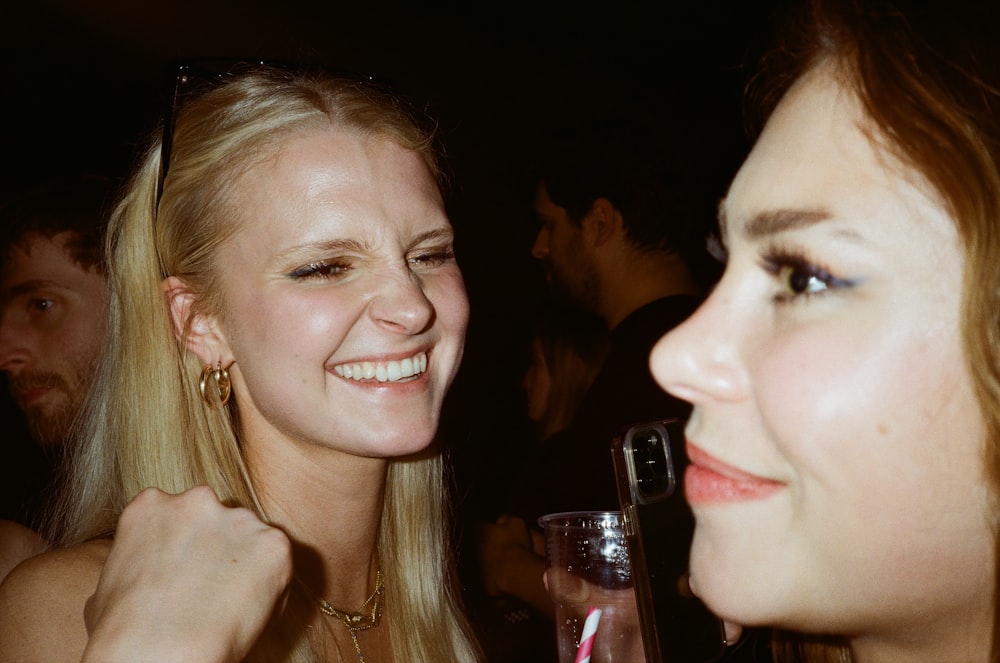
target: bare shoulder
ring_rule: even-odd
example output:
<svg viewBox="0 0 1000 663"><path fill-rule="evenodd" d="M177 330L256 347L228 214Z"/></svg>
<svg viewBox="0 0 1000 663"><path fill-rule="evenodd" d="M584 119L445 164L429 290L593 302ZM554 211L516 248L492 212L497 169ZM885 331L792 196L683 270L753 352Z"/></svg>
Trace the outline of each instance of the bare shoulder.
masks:
<svg viewBox="0 0 1000 663"><path fill-rule="evenodd" d="M0 585L0 663L42 663L80 660L87 641L84 614L85 603L94 592L111 544L110 540L88 542L74 547L48 551L28 559L15 568Z"/></svg>
<svg viewBox="0 0 1000 663"><path fill-rule="evenodd" d="M41 552L45 549L44 539L35 532L22 524L8 520L0 520L0 582L20 562Z"/></svg>

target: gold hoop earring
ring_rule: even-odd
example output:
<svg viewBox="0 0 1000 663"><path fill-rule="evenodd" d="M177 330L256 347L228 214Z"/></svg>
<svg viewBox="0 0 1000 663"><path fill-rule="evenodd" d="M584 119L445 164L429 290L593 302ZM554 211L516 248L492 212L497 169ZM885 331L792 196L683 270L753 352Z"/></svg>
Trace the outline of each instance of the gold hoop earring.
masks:
<svg viewBox="0 0 1000 663"><path fill-rule="evenodd" d="M221 362L217 362L214 367L210 364L206 364L201 373L199 386L201 397L210 407L225 406L231 394L231 380L227 369L221 367ZM213 388L208 390L210 380Z"/></svg>

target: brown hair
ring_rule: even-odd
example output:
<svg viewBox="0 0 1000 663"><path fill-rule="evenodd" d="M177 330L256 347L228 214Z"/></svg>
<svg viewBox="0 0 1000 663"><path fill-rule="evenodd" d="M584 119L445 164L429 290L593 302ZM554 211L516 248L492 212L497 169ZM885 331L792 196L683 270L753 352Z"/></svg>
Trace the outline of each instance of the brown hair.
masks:
<svg viewBox="0 0 1000 663"><path fill-rule="evenodd" d="M43 181L5 200L0 208L0 263L6 263L16 247L25 245L34 235L50 239L65 232L68 236L65 246L71 258L83 268L105 274L103 237L106 221L119 182L112 178L95 174L85 174Z"/></svg>
<svg viewBox="0 0 1000 663"><path fill-rule="evenodd" d="M855 0L812 0L781 29L779 45L767 53L747 97L758 113L750 116L759 127L794 81L819 64L832 64L842 76L843 84L857 96L875 129L871 138L884 150L924 177L951 215L964 246L965 261L961 308L964 351L986 428L984 463L993 494L1000 495L1000 91L1000 53L995 46L999 14L992 8L967 4L919 3ZM780 638L775 647L775 660L850 661L849 651L825 641L792 636ZM1000 661L1000 642L994 629L991 661ZM1000 614L994 598L994 614Z"/></svg>

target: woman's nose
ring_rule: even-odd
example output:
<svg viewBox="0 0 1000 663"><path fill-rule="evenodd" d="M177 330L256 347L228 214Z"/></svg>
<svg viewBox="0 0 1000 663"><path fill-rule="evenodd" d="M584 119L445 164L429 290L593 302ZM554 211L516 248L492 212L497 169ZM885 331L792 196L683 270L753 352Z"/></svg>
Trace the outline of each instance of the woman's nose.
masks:
<svg viewBox="0 0 1000 663"><path fill-rule="evenodd" d="M421 333L432 324L434 317L434 306L426 294L420 277L409 272L385 276L369 306L369 313L377 325L391 331L410 335Z"/></svg>
<svg viewBox="0 0 1000 663"><path fill-rule="evenodd" d="M660 386L676 397L698 406L712 400L733 401L742 398L748 391L747 373L741 359L740 335L746 327L733 306L732 294L726 290L716 289L691 317L660 339L651 352L650 365L653 374Z"/></svg>

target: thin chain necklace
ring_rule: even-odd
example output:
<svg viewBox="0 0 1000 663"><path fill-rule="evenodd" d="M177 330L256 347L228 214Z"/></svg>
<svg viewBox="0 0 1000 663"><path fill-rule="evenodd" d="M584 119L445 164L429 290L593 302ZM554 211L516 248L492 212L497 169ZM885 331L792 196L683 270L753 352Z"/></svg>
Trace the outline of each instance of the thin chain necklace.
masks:
<svg viewBox="0 0 1000 663"><path fill-rule="evenodd" d="M384 584L380 569L376 576L375 589L355 613L339 610L323 599L319 600L320 609L323 613L340 621L348 630L360 663L366 663L357 636L357 632L367 630L377 626L382 609L381 602L384 592Z"/></svg>

